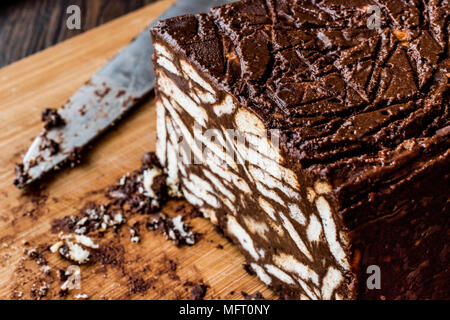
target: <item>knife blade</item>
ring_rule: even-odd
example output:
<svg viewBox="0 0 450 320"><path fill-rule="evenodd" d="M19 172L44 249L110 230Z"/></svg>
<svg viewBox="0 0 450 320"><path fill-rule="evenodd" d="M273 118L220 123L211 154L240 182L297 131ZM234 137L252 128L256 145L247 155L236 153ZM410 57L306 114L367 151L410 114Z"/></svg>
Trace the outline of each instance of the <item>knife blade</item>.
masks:
<svg viewBox="0 0 450 320"><path fill-rule="evenodd" d="M63 120L63 125L42 130L39 136L35 139L25 155L21 165L16 166L17 175L14 184L19 188L23 188L37 180L75 157L78 152L88 145L107 129L112 126L140 101L152 91L155 83L153 68L150 57L153 53L149 30L157 21L185 14L190 14L204 12L212 7L235 1L236 0L178 0L178 2L170 8L153 23L138 35L133 42L123 49L74 94L64 106L58 110L58 114Z"/></svg>

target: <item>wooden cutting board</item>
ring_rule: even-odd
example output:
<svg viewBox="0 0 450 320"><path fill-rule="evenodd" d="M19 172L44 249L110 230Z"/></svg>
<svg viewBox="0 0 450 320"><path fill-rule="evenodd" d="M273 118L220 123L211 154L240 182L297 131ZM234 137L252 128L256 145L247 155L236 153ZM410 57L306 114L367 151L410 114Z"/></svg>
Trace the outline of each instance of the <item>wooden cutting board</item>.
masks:
<svg viewBox="0 0 450 320"><path fill-rule="evenodd" d="M58 108L101 67L153 20L172 4L174 0L164 0L123 17L0 70L0 120L2 124L0 134L0 299L31 298L32 287L39 288L44 282L51 286L45 299L58 299L59 289L62 283L58 276L58 269L64 270L71 264L46 249L43 254L51 268L50 275L46 275L38 264L24 254L24 250L35 248L44 249L56 242L58 236L50 232L51 224L54 219L79 214L80 209L89 201L104 201L102 190L111 185L124 174L139 168L142 154L155 149L156 128L154 99L150 99L96 143L80 167L70 170L63 170L42 182L40 192L24 193L11 186L14 179L14 164L18 163L33 139L41 131L40 113L45 108ZM241 290L251 294L258 290L267 298L274 298L273 293L254 276L248 274L242 266L245 262L236 247L219 234L209 222L202 218L195 218L190 222L196 232L202 233L203 237L195 246L178 248L159 233L147 231L141 234L141 244L131 243L128 229L125 225L118 234L108 233L102 238L93 238L94 242L112 249L113 262L81 267L81 289L71 291L67 299L73 298L78 294L86 294L92 299L190 299L190 287L186 282L198 283L202 282L210 286L205 299L242 299ZM170 214L179 203L170 203L165 210ZM170 260L177 264L176 271L170 270Z"/></svg>

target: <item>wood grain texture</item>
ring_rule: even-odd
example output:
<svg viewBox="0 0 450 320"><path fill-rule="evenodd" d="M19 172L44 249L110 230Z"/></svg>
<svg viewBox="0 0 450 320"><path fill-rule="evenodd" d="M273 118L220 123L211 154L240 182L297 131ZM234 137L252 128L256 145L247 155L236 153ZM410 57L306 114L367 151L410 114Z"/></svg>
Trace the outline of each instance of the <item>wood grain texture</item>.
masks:
<svg viewBox="0 0 450 320"><path fill-rule="evenodd" d="M18 1L1 1L0 6L0 49L0 67L4 66L32 54L103 24L123 15L133 11L157 0L43 0L22 0ZM66 21L69 15L65 12L70 5L78 5L81 10L81 30L69 30L66 26Z"/></svg>
<svg viewBox="0 0 450 320"><path fill-rule="evenodd" d="M117 127L106 134L90 153L85 163L81 166L72 170L63 170L47 181L39 199L26 194L12 187L14 166L33 139L41 131L40 112L44 108L61 106L67 99L121 48L140 32L148 23L166 9L174 1L165 0L139 10L25 59L0 70L0 120L2 124L0 137L0 298L30 298L31 288L44 280L51 284L47 298L56 299L61 282L56 275L56 270L66 268L71 264L46 250L45 255L52 269L51 276L45 276L35 261L24 258L23 249L52 245L57 239L57 235L50 233L52 219L76 214L90 200L102 201L102 195L95 192L112 184L125 173L139 168L141 155L155 148L155 107L152 99L146 102ZM138 244L131 243L127 227L122 228L118 234L108 233L102 238L93 239L102 246L108 246L124 253L120 265L94 265L81 267L82 287L70 293L69 299L80 293L87 293L91 299L190 299L189 288L182 285L187 281L197 282L202 281L211 287L207 293L206 299L242 299L241 291L252 293L258 289L266 298L274 298L273 293L254 276L247 274L242 267L244 260L237 248L217 233L208 220L197 218L192 221L194 230L203 234L203 239L193 247L178 248L158 233L148 232L142 234L142 242ZM168 259L178 262L176 277L167 270ZM149 285L148 290L135 290L134 283L142 280ZM176 203L170 203L165 210L170 214ZM220 243L224 249L217 248Z"/></svg>

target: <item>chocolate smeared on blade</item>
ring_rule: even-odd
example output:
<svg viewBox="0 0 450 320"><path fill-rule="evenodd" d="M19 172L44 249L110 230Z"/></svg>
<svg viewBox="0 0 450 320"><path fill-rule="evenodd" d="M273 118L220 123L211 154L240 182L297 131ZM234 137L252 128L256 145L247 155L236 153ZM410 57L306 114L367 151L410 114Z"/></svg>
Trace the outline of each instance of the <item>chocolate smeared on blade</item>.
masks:
<svg viewBox="0 0 450 320"><path fill-rule="evenodd" d="M79 165L82 163L84 151L85 151L85 148L81 147L76 147L78 148L75 148L70 152L68 156L67 161L71 167L74 167Z"/></svg>
<svg viewBox="0 0 450 320"><path fill-rule="evenodd" d="M44 128L48 130L51 129L59 127L64 125L65 123L64 119L60 116L57 109L51 108L44 109L42 113L42 120L44 123Z"/></svg>
<svg viewBox="0 0 450 320"><path fill-rule="evenodd" d="M154 84L154 77L152 65L148 58L148 53L153 51L147 28L135 40L121 51L99 71L83 86L59 110L51 109L45 109L42 115L42 119L45 123L40 136L35 139L24 158L21 176L17 178L14 184L19 188L23 188L50 172L61 167L69 161L72 168L78 161L71 160L78 150L84 149L104 132L115 124L152 91ZM215 5L220 5L231 1L205 0L180 0L159 18L161 19L167 18L184 14L204 11ZM59 145L58 152L47 153L42 146L43 136Z"/></svg>
<svg viewBox="0 0 450 320"><path fill-rule="evenodd" d="M24 169L24 165L22 164L16 164L15 169L16 177L13 184L19 188L23 188L27 183L30 179L30 178L27 174Z"/></svg>
<svg viewBox="0 0 450 320"><path fill-rule="evenodd" d="M59 151L59 143L58 143L53 140L48 138L44 135L43 137L42 135L42 141L40 145L40 151L48 151L49 156L52 156L58 153Z"/></svg>

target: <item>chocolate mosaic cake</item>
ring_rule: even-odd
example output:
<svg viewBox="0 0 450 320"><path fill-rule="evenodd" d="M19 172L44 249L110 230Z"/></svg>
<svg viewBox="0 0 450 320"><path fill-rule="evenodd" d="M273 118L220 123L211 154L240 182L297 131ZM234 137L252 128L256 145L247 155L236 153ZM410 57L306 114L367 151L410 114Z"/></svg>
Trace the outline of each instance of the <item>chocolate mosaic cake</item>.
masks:
<svg viewBox="0 0 450 320"><path fill-rule="evenodd" d="M266 0L242 1L216 8L205 14L183 16L160 22L152 31L155 53L153 59L157 76L158 158L167 171L172 195L185 197L236 243L259 278L285 299L406 299L450 297L449 162L450 131L449 102L449 4L447 0Z"/></svg>

